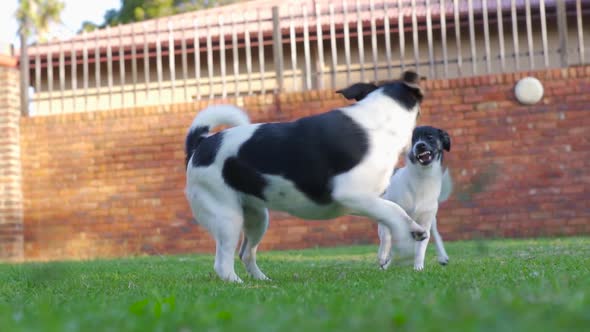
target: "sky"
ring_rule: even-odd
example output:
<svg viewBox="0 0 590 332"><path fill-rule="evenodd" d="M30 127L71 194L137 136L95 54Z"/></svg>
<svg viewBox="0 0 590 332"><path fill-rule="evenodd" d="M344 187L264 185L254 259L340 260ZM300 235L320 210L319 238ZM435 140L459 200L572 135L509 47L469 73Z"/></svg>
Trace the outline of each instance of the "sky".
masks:
<svg viewBox="0 0 590 332"><path fill-rule="evenodd" d="M62 16L63 26L53 28L51 33L66 37L76 33L80 29L82 22L87 20L97 23L102 23L104 14L108 9L120 7L120 0L64 0L65 6ZM12 43L18 46L18 38L16 34L17 28L17 23L14 17L18 4L18 0L5 0L3 3L3 8L0 12L0 43L3 47Z"/></svg>

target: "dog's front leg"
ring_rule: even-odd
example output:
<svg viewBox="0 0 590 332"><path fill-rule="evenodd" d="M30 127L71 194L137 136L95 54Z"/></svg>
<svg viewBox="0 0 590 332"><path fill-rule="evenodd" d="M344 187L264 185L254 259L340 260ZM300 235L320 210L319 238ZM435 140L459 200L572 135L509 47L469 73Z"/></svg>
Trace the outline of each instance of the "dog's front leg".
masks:
<svg viewBox="0 0 590 332"><path fill-rule="evenodd" d="M428 244L430 237L430 231L426 231L426 238L420 241L415 243L415 249L414 266L414 270L418 271L422 271L424 269L424 265L425 255Z"/></svg>
<svg viewBox="0 0 590 332"><path fill-rule="evenodd" d="M334 191L333 196L334 200L349 209L357 213L368 217L372 219L376 222L381 223L388 227L392 235L396 237L397 243L404 243L409 234L417 241L424 239L426 235L426 230L412 219L399 205L395 203L371 194L353 193L349 191ZM400 249L405 251L406 249L402 247Z"/></svg>
<svg viewBox="0 0 590 332"><path fill-rule="evenodd" d="M392 235L389 229L384 224L380 222L378 225L378 235L380 243L378 251L378 262L380 267L384 270L388 268L391 262L392 240Z"/></svg>

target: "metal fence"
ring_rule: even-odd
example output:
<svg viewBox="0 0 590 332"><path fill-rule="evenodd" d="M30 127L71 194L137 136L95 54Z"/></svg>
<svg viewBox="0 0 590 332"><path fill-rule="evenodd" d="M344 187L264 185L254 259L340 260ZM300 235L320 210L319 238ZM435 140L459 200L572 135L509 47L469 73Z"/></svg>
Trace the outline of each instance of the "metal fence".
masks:
<svg viewBox="0 0 590 332"><path fill-rule="evenodd" d="M358 0L354 1L302 0L298 1L257 1L115 27L78 35L68 40L30 46L27 53L29 70L23 71L24 79L30 80L30 109L25 105L24 113L34 115L97 110L192 101L197 99L319 89L335 89L360 81L379 81L397 77L402 70L413 68L430 78L445 78L568 66L587 63L585 22L590 18L590 0Z"/></svg>

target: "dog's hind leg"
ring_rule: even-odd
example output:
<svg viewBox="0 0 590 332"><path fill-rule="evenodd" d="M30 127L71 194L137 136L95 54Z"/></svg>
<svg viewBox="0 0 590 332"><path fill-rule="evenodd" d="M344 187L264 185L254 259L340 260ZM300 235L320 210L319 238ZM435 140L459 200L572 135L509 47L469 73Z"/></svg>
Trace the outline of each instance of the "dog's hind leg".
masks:
<svg viewBox="0 0 590 332"><path fill-rule="evenodd" d="M224 228L217 228L215 235L216 245L215 270L221 279L233 282L242 282L235 272L234 265L234 257L236 249L238 245L243 221L240 217L230 218L218 219L218 222L224 224Z"/></svg>
<svg viewBox="0 0 590 332"><path fill-rule="evenodd" d="M243 282L235 272L234 265L234 258L236 249L238 244L243 223L243 212L238 200L234 193L222 190L214 191L209 191L201 189L195 189L187 192L187 196L194 216L198 223L206 228L214 238L216 243L216 251L214 267L217 274L222 280L234 282Z"/></svg>
<svg viewBox="0 0 590 332"><path fill-rule="evenodd" d="M435 217L432 222L431 228L431 232L436 246L438 261L441 265L447 265L449 261L449 258L444 247L442 238L438 231L437 226L437 220Z"/></svg>
<svg viewBox="0 0 590 332"><path fill-rule="evenodd" d="M258 267L256 261L256 256L257 248L268 227L269 221L269 216L267 208L262 207L244 206L244 239L241 247L239 256L245 265L247 272L254 278L260 280L270 280Z"/></svg>

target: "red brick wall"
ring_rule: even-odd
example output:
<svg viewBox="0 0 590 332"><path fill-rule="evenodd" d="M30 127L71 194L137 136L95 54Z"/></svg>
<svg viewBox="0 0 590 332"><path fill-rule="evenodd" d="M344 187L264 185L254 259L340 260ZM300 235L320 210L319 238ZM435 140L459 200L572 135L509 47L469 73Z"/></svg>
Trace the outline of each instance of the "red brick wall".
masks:
<svg viewBox="0 0 590 332"><path fill-rule="evenodd" d="M30 118L21 120L21 141L25 219L25 257L32 260L102 257L135 254L213 252L213 243L208 234L194 223L184 197L184 136L197 110L206 105L188 104L182 105ZM525 73L426 82L427 97L420 123L434 125L449 130L453 140L452 151L446 156L457 184L454 195L440 210L439 227L445 239L464 239L485 236L529 236L590 233L590 179L587 170L590 165L590 67L529 73L543 81L546 96L538 105L522 106L516 102L512 92L515 82ZM375 224L363 218L348 217L330 221L302 221L278 212L271 215L270 228L261 245L261 250L376 242ZM331 109L348 102L329 91L300 93L229 100L247 109L254 121L287 120Z"/></svg>
<svg viewBox="0 0 590 332"><path fill-rule="evenodd" d="M19 83L19 74L16 59L11 56L0 54L0 261L22 261L23 257L23 214L21 180L21 171L19 141L19 120L20 116Z"/></svg>

